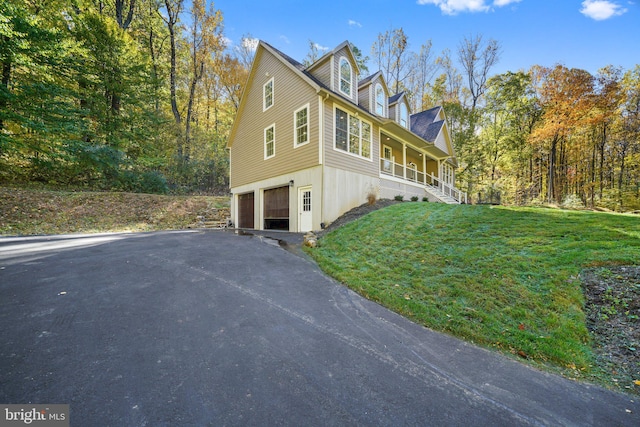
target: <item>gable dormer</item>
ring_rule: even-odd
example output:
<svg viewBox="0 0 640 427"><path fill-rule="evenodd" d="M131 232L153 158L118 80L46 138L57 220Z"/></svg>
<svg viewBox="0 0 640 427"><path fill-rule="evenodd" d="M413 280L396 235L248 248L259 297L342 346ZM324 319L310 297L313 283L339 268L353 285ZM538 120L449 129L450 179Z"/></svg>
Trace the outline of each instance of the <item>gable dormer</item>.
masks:
<svg viewBox="0 0 640 427"><path fill-rule="evenodd" d="M395 121L405 128L410 129L410 112L408 100L405 92L402 92L393 96L389 98L388 102L389 106L389 118Z"/></svg>
<svg viewBox="0 0 640 427"><path fill-rule="evenodd" d="M359 69L352 50L348 41L345 41L312 64L305 70L333 91L355 103L358 101L358 89Z"/></svg>
<svg viewBox="0 0 640 427"><path fill-rule="evenodd" d="M382 72L379 71L374 74L364 79L359 83L358 96L358 104L370 112L375 114L380 117L384 118L388 118L388 88L383 77Z"/></svg>

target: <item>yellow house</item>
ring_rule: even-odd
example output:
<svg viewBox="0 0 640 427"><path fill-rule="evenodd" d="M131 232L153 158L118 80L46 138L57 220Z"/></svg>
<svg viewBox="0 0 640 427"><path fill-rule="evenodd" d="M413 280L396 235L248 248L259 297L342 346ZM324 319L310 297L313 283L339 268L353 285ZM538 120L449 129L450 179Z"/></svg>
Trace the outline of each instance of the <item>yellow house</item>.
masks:
<svg viewBox="0 0 640 427"><path fill-rule="evenodd" d="M231 215L233 224L238 228L273 229L301 232L321 229L349 210L366 202L368 194L373 193L379 198L391 198L401 194L406 200L414 196L447 203L464 203L466 195L454 187L456 159L443 110L440 106L412 115L404 93L391 95L380 71L361 80L356 60L347 40L311 65L306 67L263 41L258 46L228 143L230 158Z"/></svg>

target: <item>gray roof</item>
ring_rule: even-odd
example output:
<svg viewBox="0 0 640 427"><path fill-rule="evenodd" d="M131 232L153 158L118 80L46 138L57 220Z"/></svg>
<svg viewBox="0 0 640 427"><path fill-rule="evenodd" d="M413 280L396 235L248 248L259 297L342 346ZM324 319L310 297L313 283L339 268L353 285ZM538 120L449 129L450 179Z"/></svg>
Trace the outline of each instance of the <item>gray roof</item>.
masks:
<svg viewBox="0 0 640 427"><path fill-rule="evenodd" d="M380 71L370 75L363 79L358 82L358 86L360 87L365 85L371 82L374 78L380 74Z"/></svg>
<svg viewBox="0 0 640 427"><path fill-rule="evenodd" d="M435 121L439 112L442 107L438 106L410 116L410 127L412 132L430 142L434 142L441 130L444 124L444 120Z"/></svg>
<svg viewBox="0 0 640 427"><path fill-rule="evenodd" d="M389 97L388 102L389 106L390 105L398 101L404 94L404 92L402 92Z"/></svg>

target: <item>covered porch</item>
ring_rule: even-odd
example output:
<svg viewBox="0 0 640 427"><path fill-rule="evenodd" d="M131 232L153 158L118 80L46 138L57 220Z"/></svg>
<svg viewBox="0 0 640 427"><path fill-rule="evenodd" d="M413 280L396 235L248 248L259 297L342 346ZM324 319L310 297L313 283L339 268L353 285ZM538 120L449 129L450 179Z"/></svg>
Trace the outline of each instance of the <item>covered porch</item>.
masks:
<svg viewBox="0 0 640 427"><path fill-rule="evenodd" d="M440 199L449 198L458 203L467 203L467 194L454 187L455 175L453 165L447 162L448 158L445 153L435 147L419 148L400 140L382 131L381 136L379 169L381 178L389 179L399 182L422 186L436 197ZM432 153L428 150L438 151L441 153Z"/></svg>

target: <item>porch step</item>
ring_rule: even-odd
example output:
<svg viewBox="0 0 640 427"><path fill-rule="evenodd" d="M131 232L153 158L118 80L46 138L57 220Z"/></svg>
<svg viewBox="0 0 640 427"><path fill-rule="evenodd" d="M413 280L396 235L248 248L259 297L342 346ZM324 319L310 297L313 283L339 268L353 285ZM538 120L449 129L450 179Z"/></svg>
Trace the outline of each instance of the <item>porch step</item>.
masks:
<svg viewBox="0 0 640 427"><path fill-rule="evenodd" d="M425 188L426 191L433 196L439 200L440 202L448 204L460 204L460 202L456 200L452 197L445 194L442 191L435 187L428 185Z"/></svg>

